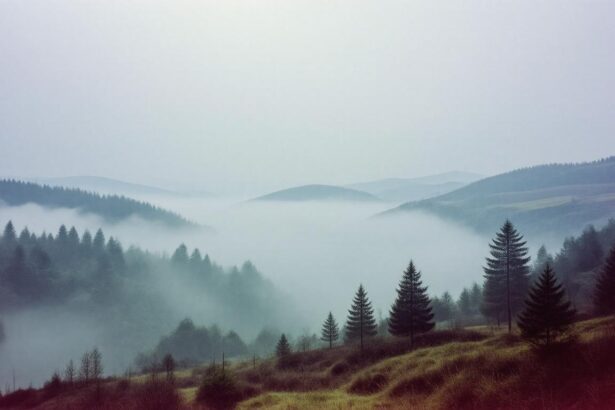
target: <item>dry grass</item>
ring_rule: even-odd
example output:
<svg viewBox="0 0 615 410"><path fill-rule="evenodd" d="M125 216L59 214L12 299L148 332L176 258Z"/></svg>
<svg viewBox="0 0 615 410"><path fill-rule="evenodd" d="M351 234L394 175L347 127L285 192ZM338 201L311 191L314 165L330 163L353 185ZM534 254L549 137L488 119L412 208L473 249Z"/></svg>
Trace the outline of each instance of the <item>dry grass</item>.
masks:
<svg viewBox="0 0 615 410"><path fill-rule="evenodd" d="M314 408L318 400L327 399L325 408L393 408L442 409L592 409L615 408L615 320L611 317L579 323L576 327L577 341L562 346L548 354L531 351L518 337L499 334L480 341L453 342L423 349L382 360L356 372L349 380L334 390L302 393L268 393L242 403L240 408L247 409L256 408L305 409Z"/></svg>
<svg viewBox="0 0 615 410"><path fill-rule="evenodd" d="M374 409L465 409L592 409L615 408L615 317L608 317L576 323L574 340L546 354L533 351L516 336L486 327L476 327L471 331L437 331L421 338L418 349L410 351L407 340L389 339L376 341L361 353L354 347L341 347L294 354L282 362L272 359L263 361L254 368L249 362L232 364L231 371L241 391L253 397L238 404L240 409ZM98 408L134 409L155 407L140 407L139 400L150 376L132 378L128 386L117 381L109 381L104 384L106 399ZM186 407L198 409L197 394L206 371L204 367L178 372L175 377L179 401ZM40 402L40 396L34 397L39 409L81 408L93 396L90 388L74 392L63 392L58 397Z"/></svg>

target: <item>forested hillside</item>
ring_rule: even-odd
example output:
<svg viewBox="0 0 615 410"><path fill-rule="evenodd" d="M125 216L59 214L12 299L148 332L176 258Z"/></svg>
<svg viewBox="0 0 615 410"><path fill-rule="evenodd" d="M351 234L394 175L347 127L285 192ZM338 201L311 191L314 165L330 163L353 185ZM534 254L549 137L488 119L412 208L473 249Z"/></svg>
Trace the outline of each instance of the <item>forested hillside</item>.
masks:
<svg viewBox="0 0 615 410"><path fill-rule="evenodd" d="M464 223L484 232L492 231L505 218L513 219L522 230L529 233L536 233L541 231L569 234L580 230L590 223L600 225L615 216L615 156L594 162L575 164L552 164L521 169L480 180L455 191L433 198L416 202L409 202L389 212L423 210Z"/></svg>
<svg viewBox="0 0 615 410"><path fill-rule="evenodd" d="M218 324L225 329L254 335L266 325L277 325L280 319L289 313L290 303L258 271L252 263L246 262L242 267L222 268L197 249L189 252L185 245L180 245L171 257L153 254L135 247L124 250L120 242L112 237L106 238L101 229L93 234L87 231L79 234L75 228L61 227L55 235L47 233L35 234L24 228L18 235L9 221L0 240L0 320L15 314L40 309L49 312L68 312L88 318L88 322L99 323L98 328L103 334L100 341L102 345L116 337L121 337L122 343L107 348L121 350L125 358L134 355L148 346L154 346L156 341L187 315L200 323ZM7 331L6 340L12 336Z"/></svg>
<svg viewBox="0 0 615 410"><path fill-rule="evenodd" d="M99 216L108 222L115 223L133 216L152 222L158 222L171 227L197 227L194 223L188 221L179 215L152 205L148 203L135 200L126 197L114 195L101 195L76 189L56 187L12 180L0 180L0 202L10 206L17 206L32 203L49 208L63 208L74 209L80 212Z"/></svg>

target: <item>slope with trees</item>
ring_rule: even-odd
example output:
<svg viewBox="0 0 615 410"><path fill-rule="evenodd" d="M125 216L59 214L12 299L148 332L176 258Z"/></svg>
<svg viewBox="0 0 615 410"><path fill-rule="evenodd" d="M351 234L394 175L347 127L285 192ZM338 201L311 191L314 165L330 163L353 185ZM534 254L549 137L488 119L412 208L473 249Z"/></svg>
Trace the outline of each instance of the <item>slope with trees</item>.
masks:
<svg viewBox="0 0 615 410"><path fill-rule="evenodd" d="M483 232L488 232L502 220L506 218L514 219L516 223L524 232L535 233L572 234L580 230L588 224L602 224L612 217L615 209L615 156L592 162L575 164L558 164L544 165L521 169L483 179L449 193L425 200L406 203L386 213L388 214L416 210L422 210L469 225Z"/></svg>
<svg viewBox="0 0 615 410"><path fill-rule="evenodd" d="M139 201L122 196L112 195L103 195L70 188L56 187L12 180L0 180L0 201L9 206L18 206L32 203L48 208L62 208L73 209L86 214L94 214L111 223L115 223L131 217L137 217L149 222L156 222L172 228L194 228L198 226L177 214L152 205L148 203Z"/></svg>

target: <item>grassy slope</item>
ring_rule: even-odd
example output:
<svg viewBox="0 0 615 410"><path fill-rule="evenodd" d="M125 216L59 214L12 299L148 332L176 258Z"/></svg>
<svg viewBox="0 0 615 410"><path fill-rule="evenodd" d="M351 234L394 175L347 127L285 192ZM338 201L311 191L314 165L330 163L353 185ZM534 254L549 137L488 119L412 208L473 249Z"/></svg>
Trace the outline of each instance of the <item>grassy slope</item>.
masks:
<svg viewBox="0 0 615 410"><path fill-rule="evenodd" d="M270 408L286 409L331 408L409 408L432 409L459 408L600 408L615 404L615 360L605 361L603 356L612 357L615 352L615 319L609 318L583 322L576 326L580 344L572 349L569 357L558 356L555 360L539 361L524 343L502 334L497 334L480 341L452 342L439 346L421 349L377 362L354 373L350 379L334 389L323 391L301 392L268 392L240 404L241 409ZM553 384L544 383L553 378Z"/></svg>
<svg viewBox="0 0 615 410"><path fill-rule="evenodd" d="M362 355L353 347L341 347L294 354L287 362L281 365L275 359L263 360L254 368L251 362L231 364L236 381L252 397L238 404L239 409L374 409L440 409L461 408L484 409L592 409L615 408L615 316L579 322L574 329L578 341L564 348L552 357L540 358L515 336L483 327L470 331L434 332L420 341L423 346L409 352L406 340L389 339L372 346ZM129 390L118 391L118 380L105 382L106 390L114 395L103 408L142 408L131 405L153 394L139 390L151 376L132 377ZM200 408L194 400L204 367L176 372L176 383L186 408ZM81 389L40 403L36 409L51 409L78 408L89 391Z"/></svg>

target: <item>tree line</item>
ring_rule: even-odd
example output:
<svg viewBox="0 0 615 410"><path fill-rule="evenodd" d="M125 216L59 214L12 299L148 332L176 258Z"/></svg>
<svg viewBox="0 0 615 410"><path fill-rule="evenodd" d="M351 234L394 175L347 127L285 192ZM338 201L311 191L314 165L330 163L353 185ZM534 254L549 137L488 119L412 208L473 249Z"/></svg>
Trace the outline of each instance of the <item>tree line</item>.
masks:
<svg viewBox="0 0 615 410"><path fill-rule="evenodd" d="M578 248L587 250L596 231L589 227L578 240L568 239L561 253L555 259L546 257L544 247L539 250L539 255L532 268L525 239L508 219L496 234L489 245L489 255L485 260L483 286L474 284L471 289L464 289L456 303L447 291L441 297L431 298L412 259L403 273L397 291L397 296L386 319L388 333L394 336L408 338L412 349L417 335L434 329L436 320L450 320L455 310L468 318L480 314L497 324L506 323L508 333L512 332L515 322L525 340L537 347L548 347L566 335L577 316L577 310L573 307L562 280L555 271L554 266L561 266L563 260L569 260L573 257L570 249ZM342 330L330 311L322 325L321 340L331 348L343 337L345 343L357 343L362 351L366 341L379 333L371 302L363 285L358 286ZM615 240L609 253L595 277L591 299L593 313L599 315L615 313ZM286 335L282 334L276 346L276 354L281 357L290 354L291 348ZM615 224L611 220L603 232L606 237ZM586 262L585 267L598 263L595 258L592 263ZM596 252L589 256L599 259L600 254Z"/></svg>
<svg viewBox="0 0 615 410"><path fill-rule="evenodd" d="M6 180L0 180L0 199L7 204L13 206L18 206L30 203L35 203L44 207L78 209L82 212L96 214L110 222L116 222L133 216L137 216L148 221L161 222L170 227L195 227L196 225L177 214L152 205L148 203L116 195L102 195L73 188L55 187L28 182Z"/></svg>

